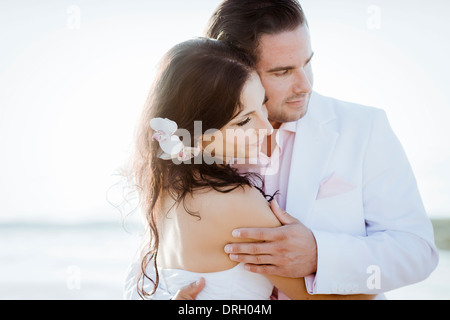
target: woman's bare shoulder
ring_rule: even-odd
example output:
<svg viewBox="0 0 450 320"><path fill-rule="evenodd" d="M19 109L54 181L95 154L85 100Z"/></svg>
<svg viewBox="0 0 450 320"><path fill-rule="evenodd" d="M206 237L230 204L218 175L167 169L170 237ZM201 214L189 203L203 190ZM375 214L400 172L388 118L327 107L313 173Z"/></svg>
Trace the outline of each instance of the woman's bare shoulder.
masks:
<svg viewBox="0 0 450 320"><path fill-rule="evenodd" d="M243 186L226 193L213 190L194 194L192 198L196 200L195 202L201 204L200 213L206 215L214 221L222 224L225 228L252 227L276 227L281 225L278 220L272 212L269 203L257 188L248 186Z"/></svg>
<svg viewBox="0 0 450 320"><path fill-rule="evenodd" d="M225 245L231 242L249 242L255 240L247 239L237 239L232 236L232 231L237 228L252 227L276 227L281 224L272 212L267 201L258 189L246 186L237 188L229 192L220 192L212 189L191 193L186 199L186 205L190 210L195 211L198 216L193 217L186 214L180 215L185 218L179 225L185 231L178 233L186 236L183 243L184 251L180 260L184 262L183 266L192 271L201 272L214 272L228 269L238 264L230 260L224 249Z"/></svg>

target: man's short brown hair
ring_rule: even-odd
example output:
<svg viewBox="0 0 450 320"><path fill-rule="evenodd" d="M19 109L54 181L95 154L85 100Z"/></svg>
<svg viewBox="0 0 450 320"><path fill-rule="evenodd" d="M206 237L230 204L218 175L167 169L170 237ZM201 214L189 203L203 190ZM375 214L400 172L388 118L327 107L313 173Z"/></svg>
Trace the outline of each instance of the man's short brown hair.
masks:
<svg viewBox="0 0 450 320"><path fill-rule="evenodd" d="M266 34L276 34L285 31L291 31L295 29L299 26L307 23L302 7L297 0L224 0L214 12L209 21L206 32L207 37L222 41L244 52L257 62L258 58L258 48L261 35Z"/></svg>

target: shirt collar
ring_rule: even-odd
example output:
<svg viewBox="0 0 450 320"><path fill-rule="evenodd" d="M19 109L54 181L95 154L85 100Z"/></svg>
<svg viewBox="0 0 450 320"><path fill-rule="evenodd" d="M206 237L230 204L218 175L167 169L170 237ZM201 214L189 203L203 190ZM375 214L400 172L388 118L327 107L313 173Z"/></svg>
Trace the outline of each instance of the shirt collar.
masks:
<svg viewBox="0 0 450 320"><path fill-rule="evenodd" d="M282 123L282 124L279 129L280 130L289 131L295 133L296 133L297 125L297 121L294 121L290 122Z"/></svg>

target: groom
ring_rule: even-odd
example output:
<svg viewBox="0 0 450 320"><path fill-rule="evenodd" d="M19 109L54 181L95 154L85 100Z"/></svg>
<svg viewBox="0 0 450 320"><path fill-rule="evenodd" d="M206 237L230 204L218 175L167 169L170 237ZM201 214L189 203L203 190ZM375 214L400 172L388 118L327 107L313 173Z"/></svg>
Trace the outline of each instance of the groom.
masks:
<svg viewBox="0 0 450 320"><path fill-rule="evenodd" d="M207 36L229 44L253 57L268 98L267 107L271 123L278 133L269 138L265 145L269 162L265 176L266 193L280 192L277 198L280 208L275 213L284 226L270 229L239 229L232 233L237 238L249 238L265 242L247 243L230 243L223 248L232 260L245 263L247 268L252 272L290 277L304 277L309 294L377 294L424 280L437 266L438 256L434 243L432 227L424 209L412 170L400 143L391 129L384 111L324 97L313 91L312 59L314 54L311 45L309 28L301 6L296 0L224 0L210 19ZM200 282L180 290L175 298L194 299L205 283Z"/></svg>

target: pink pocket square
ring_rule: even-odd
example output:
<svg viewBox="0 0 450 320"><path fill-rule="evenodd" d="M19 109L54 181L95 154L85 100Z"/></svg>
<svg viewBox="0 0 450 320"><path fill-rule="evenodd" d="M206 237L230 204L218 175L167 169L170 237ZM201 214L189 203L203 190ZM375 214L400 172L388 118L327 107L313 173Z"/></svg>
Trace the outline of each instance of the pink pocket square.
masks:
<svg viewBox="0 0 450 320"><path fill-rule="evenodd" d="M350 191L356 188L356 186L339 176L333 172L330 177L321 182L318 194L316 200L322 199L342 194Z"/></svg>

